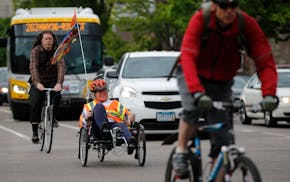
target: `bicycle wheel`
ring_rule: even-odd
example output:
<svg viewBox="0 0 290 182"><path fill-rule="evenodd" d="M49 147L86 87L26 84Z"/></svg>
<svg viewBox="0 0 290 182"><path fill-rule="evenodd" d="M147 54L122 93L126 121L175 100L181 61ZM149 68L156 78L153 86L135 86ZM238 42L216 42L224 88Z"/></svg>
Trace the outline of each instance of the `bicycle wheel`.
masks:
<svg viewBox="0 0 290 182"><path fill-rule="evenodd" d="M231 171L231 181L232 181L239 182L237 181L246 182L262 182L262 180L259 172L256 166L253 161L249 158L244 156L240 156L234 159L234 166L232 170Z"/></svg>
<svg viewBox="0 0 290 182"><path fill-rule="evenodd" d="M53 109L52 107L48 107L47 110L47 115L45 125L45 149L46 153L50 153L52 145L53 134L52 117L53 113L52 109Z"/></svg>
<svg viewBox="0 0 290 182"><path fill-rule="evenodd" d="M40 151L43 151L44 146L45 142L45 137L44 122L45 119L44 116L45 118L44 113L44 108L42 108L41 117L41 123L39 124L38 131L40 139Z"/></svg>
<svg viewBox="0 0 290 182"><path fill-rule="evenodd" d="M98 157L100 160L100 162L103 162L104 160L105 154L105 150L104 146L100 147L98 149Z"/></svg>
<svg viewBox="0 0 290 182"><path fill-rule="evenodd" d="M173 169L173 163L172 165L173 156L175 152L176 147L174 147L169 157L166 168L165 177L165 182L170 182L183 181L194 182L198 182L198 175L199 177L198 170L198 160L194 155L194 154L190 152L189 171L190 169L189 177L185 179L181 179L177 176L175 176Z"/></svg>
<svg viewBox="0 0 290 182"><path fill-rule="evenodd" d="M144 166L146 158L146 137L144 131L144 129L140 129L139 127L137 135L137 143L136 156L138 160L139 166Z"/></svg>
<svg viewBox="0 0 290 182"><path fill-rule="evenodd" d="M89 145L88 144L88 139L89 141L87 129L83 128L81 128L80 133L79 140L80 158L82 165L82 166L86 166L87 162L88 154Z"/></svg>

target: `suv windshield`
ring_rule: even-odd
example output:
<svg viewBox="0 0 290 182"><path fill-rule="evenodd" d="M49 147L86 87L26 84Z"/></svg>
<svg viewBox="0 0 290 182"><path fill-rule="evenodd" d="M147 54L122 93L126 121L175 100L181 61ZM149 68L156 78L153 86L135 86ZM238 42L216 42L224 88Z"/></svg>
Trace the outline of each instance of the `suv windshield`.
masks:
<svg viewBox="0 0 290 182"><path fill-rule="evenodd" d="M129 58L124 65L123 74L122 73L123 78L144 78L163 77L167 77L169 74L175 62L177 57L140 57L136 58Z"/></svg>
<svg viewBox="0 0 290 182"><path fill-rule="evenodd" d="M280 72L279 75L278 83L278 87L290 87L290 72Z"/></svg>

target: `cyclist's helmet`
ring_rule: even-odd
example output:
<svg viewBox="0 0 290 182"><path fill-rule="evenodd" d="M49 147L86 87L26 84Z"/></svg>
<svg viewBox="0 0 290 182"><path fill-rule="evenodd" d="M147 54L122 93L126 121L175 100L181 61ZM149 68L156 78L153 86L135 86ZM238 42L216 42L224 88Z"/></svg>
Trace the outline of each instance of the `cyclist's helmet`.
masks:
<svg viewBox="0 0 290 182"><path fill-rule="evenodd" d="M90 91L94 93L95 92L107 89L107 85L105 81L106 80L100 79L94 79L89 85L89 87Z"/></svg>

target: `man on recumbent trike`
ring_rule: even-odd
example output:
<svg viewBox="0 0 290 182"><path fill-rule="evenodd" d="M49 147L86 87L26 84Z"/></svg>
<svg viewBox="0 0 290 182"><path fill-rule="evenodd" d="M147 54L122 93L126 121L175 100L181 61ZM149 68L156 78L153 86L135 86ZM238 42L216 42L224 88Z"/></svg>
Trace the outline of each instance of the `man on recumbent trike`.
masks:
<svg viewBox="0 0 290 182"><path fill-rule="evenodd" d="M85 119L86 121L91 120L92 122L92 130L91 137L99 138L104 139L109 139L112 137L110 132L107 132L111 129L115 127L120 127L122 135L125 139L128 144L128 154L132 154L137 144L135 139L130 132L128 127L131 123L135 121L135 115L133 114L124 106L117 100L108 100L108 92L107 85L105 81L101 79L94 79L89 85L89 89L94 95L94 100L84 105L83 111L80 117L80 127Z"/></svg>

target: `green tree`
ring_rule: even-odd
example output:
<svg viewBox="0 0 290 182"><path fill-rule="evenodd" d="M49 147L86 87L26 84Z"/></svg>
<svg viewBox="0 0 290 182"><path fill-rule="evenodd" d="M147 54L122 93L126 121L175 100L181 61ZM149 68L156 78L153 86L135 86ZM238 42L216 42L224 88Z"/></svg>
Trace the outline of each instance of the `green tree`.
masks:
<svg viewBox="0 0 290 182"><path fill-rule="evenodd" d="M148 11L154 2L150 0L119 0L118 2L125 6L117 11L117 15L111 17L115 18L114 22L121 30L132 32L133 40L137 44L145 46L144 49L179 49L181 40L189 19L192 15L200 6L202 0L195 0L197 1L187 0L180 1L172 0L161 1L164 3L156 3L155 10L153 11ZM290 5L288 0L278 0L274 1L268 0L257 0L251 1L245 0L241 0L241 9L245 9L252 16L256 17L260 25L268 37L272 37L277 41L285 41L290 39L290 27L289 23L290 17ZM148 40L148 36L150 44L144 44L144 41ZM120 14L126 14L126 13L132 16L120 16Z"/></svg>
<svg viewBox="0 0 290 182"><path fill-rule="evenodd" d="M93 8L94 12L100 16L102 23L104 34L104 40L108 54L114 54L116 59L121 55L123 51L144 50L154 50L169 49L178 50L185 30L189 20L192 15L200 6L202 0L184 0L180 1L174 0L159 0L158 2L153 0L98 0L94 1L86 0L81 1L73 0L65 0L61 1L53 0L13 0L20 7L55 6L87 6ZM241 4L240 7L245 10L251 15L256 18L268 37L274 38L277 42L290 40L290 0L240 0ZM116 31L112 31L112 27L117 27L118 32L130 32L133 38L128 40L123 40Z"/></svg>
<svg viewBox="0 0 290 182"><path fill-rule="evenodd" d="M7 29L7 26L8 28L10 22L10 18L0 18L0 38L4 37L6 33ZM0 66L6 66L6 49L4 48L0 48Z"/></svg>

